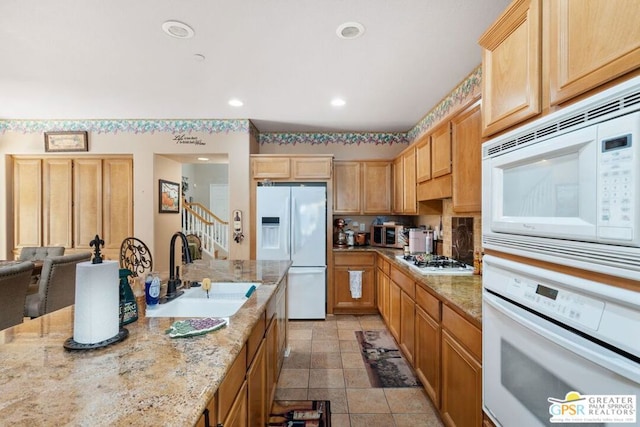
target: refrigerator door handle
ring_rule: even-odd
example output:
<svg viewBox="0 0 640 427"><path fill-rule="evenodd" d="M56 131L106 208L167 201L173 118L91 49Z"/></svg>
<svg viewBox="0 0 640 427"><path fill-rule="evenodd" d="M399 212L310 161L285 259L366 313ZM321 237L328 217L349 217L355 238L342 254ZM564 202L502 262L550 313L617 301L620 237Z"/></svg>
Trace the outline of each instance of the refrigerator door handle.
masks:
<svg viewBox="0 0 640 427"><path fill-rule="evenodd" d="M293 256L297 251L297 235L298 235L296 227L297 208L296 203L296 198L292 196L291 209L291 236L292 234L291 243L292 249L291 251Z"/></svg>
<svg viewBox="0 0 640 427"><path fill-rule="evenodd" d="M285 219L284 223L287 225L285 228L286 237L285 242L285 253L290 256L290 246L289 248L290 242L290 225L289 227L290 221L290 211L289 209L285 209ZM288 196L286 199L286 205L284 206L289 206L290 204L290 199Z"/></svg>

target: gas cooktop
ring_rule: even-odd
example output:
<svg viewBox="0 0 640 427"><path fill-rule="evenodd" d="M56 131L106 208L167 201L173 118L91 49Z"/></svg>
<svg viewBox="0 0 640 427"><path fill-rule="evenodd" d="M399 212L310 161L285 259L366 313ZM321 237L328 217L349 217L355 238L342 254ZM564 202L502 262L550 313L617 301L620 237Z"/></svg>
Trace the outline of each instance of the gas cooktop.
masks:
<svg viewBox="0 0 640 427"><path fill-rule="evenodd" d="M445 256L433 255L410 255L406 256L398 255L395 259L407 265L414 271L420 274L427 275L473 275L473 267Z"/></svg>

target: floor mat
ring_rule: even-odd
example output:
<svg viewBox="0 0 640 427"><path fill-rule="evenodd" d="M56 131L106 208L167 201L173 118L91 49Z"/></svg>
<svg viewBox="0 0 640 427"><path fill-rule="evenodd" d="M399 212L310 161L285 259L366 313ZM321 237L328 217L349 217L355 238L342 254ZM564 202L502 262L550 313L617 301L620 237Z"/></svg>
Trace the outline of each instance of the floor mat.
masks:
<svg viewBox="0 0 640 427"><path fill-rule="evenodd" d="M387 330L373 330L371 331L355 331L356 336L361 349L361 354L365 363L370 382L372 387L385 388L416 387L421 387L421 384L397 347L393 338Z"/></svg>
<svg viewBox="0 0 640 427"><path fill-rule="evenodd" d="M331 427L330 401L318 400L309 400L305 401L274 401L269 418L268 425L279 427Z"/></svg>

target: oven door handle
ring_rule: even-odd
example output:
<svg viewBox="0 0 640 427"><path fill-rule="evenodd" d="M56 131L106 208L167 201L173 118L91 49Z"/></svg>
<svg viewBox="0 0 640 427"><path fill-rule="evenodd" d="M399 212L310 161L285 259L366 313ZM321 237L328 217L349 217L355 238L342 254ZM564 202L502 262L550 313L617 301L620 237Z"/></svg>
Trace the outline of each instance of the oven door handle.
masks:
<svg viewBox="0 0 640 427"><path fill-rule="evenodd" d="M503 300L496 296L489 294L485 291L483 295L483 302L524 327L536 333L542 337L570 351L578 356L591 361L609 370L640 384L640 372L637 365L621 356L617 357L613 357L602 354L587 346L582 345L578 342L590 342L579 336L567 331L568 334L572 334L572 340L557 333L555 329L563 331L561 328L550 323L548 328L541 326L539 322L548 322L540 317L538 323L526 317L536 316L527 312Z"/></svg>

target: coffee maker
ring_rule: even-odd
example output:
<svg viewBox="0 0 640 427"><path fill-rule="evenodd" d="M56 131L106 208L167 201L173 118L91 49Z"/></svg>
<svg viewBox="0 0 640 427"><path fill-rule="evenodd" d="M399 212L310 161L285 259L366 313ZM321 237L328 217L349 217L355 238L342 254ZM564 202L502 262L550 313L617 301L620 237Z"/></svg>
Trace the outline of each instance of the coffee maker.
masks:
<svg viewBox="0 0 640 427"><path fill-rule="evenodd" d="M344 228L346 225L346 221L342 218L336 218L334 221L334 232L333 239L335 247L347 247L347 237Z"/></svg>

